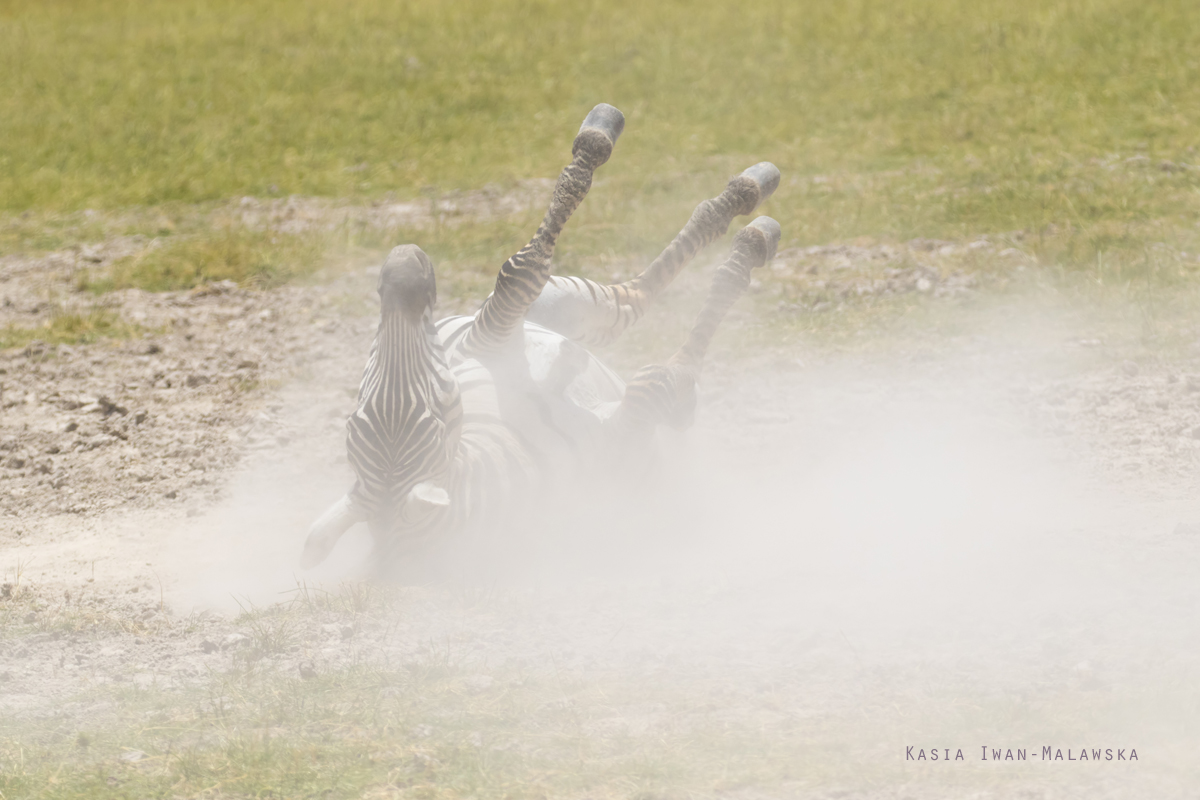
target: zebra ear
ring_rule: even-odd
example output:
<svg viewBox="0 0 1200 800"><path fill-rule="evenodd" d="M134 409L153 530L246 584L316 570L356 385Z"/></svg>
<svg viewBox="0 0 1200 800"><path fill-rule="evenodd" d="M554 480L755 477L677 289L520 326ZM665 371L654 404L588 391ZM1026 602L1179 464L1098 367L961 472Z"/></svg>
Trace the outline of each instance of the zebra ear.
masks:
<svg viewBox="0 0 1200 800"><path fill-rule="evenodd" d="M311 569L319 564L326 558L342 535L355 524L366 520L366 515L351 502L349 495L345 495L315 521L309 531L300 560L300 566L304 569Z"/></svg>

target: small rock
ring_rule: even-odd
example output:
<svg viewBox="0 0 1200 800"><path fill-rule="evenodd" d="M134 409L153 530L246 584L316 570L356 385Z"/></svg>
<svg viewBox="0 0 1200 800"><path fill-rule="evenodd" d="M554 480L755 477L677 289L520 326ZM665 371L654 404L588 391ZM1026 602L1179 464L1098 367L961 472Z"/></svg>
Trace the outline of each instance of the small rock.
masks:
<svg viewBox="0 0 1200 800"><path fill-rule="evenodd" d="M249 642L249 637L240 633L232 633L223 638L220 649L225 650L242 646Z"/></svg>
<svg viewBox="0 0 1200 800"><path fill-rule="evenodd" d="M200 649L206 654L210 654L217 651L219 648L217 644L209 640L203 640L200 645Z"/></svg>
<svg viewBox="0 0 1200 800"><path fill-rule="evenodd" d="M310 662L304 662L298 665L298 670L300 675L303 680L310 680L317 677L317 673Z"/></svg>
<svg viewBox="0 0 1200 800"><path fill-rule="evenodd" d="M145 753L138 750L132 750L125 753L120 756L121 760L130 763L135 763L145 758Z"/></svg>
<svg viewBox="0 0 1200 800"><path fill-rule="evenodd" d="M102 396L96 401L105 417L115 413L125 416L129 411L124 407L117 404L106 397Z"/></svg>

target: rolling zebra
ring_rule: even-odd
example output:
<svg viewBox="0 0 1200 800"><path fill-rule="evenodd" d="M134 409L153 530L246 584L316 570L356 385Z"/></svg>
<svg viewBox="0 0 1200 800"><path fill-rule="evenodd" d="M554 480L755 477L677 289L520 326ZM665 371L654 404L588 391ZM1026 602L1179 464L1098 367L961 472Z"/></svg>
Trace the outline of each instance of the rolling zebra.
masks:
<svg viewBox="0 0 1200 800"><path fill-rule="evenodd" d="M573 143L571 163L562 170L544 219L533 238L502 265L493 291L475 315L432 320L437 290L433 263L419 247L405 244L391 250L380 271L381 320L360 385L357 408L347 421L347 453L357 480L349 492L311 525L300 562L305 569L318 565L352 524L367 522L374 540L376 564L387 566L414 545L499 519L556 486L581 479L591 470L617 468L648 447L659 424L682 429L692 425L696 385L709 343L728 310L749 285L751 271L773 258L780 236L779 224L760 216L735 235L729 257L717 270L709 295L685 342L666 363L645 366L626 384L582 346L610 342L635 323L688 262L704 247L724 234L735 216L748 215L777 188L781 173L765 161L734 177L719 196L702 202L674 240L641 274L623 283L604 285L583 278L551 276L551 260L559 234L590 188L594 171L608 160L625 124L622 113L603 103L589 113Z"/></svg>

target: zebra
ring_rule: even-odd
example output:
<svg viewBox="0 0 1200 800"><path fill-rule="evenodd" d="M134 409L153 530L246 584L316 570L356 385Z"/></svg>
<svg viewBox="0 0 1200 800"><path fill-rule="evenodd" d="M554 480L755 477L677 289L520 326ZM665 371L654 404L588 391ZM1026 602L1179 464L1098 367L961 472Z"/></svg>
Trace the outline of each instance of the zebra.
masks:
<svg viewBox="0 0 1200 800"><path fill-rule="evenodd" d="M781 173L771 162L760 162L731 179L722 194L699 204L682 230L642 273L625 282L605 285L583 278L550 275L551 261L559 234L589 190L595 170L608 161L625 124L621 111L602 103L589 112L572 144L572 160L561 172L543 220L532 239L502 264L493 290L475 315L432 319L437 289L433 262L418 246L409 243L391 249L379 273L380 323L363 373L356 409L347 420L346 452L356 479L351 489L311 525L300 559L305 570L320 564L351 525L367 522L375 546L374 562L385 567L432 540L499 520L551 489L595 471L639 462L660 424L683 430L693 423L697 381L709 343L728 310L749 285L751 271L773 259L782 232L776 220L760 215L734 236L729 257L717 268L709 294L683 345L664 363L642 367L626 384L584 347L611 342L635 323L700 249L724 235L735 216L748 215L777 189Z"/></svg>

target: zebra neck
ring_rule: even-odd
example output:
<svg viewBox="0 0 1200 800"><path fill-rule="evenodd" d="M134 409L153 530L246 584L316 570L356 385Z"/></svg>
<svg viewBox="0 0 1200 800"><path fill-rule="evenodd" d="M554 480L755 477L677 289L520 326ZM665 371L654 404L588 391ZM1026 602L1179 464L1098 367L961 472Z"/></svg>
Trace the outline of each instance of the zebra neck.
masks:
<svg viewBox="0 0 1200 800"><path fill-rule="evenodd" d="M360 392L360 407L370 411L388 438L412 434L422 421L431 417L443 425L450 422L458 402L457 385L446 364L444 350L428 315L415 322L396 312L384 312L368 362Z"/></svg>

